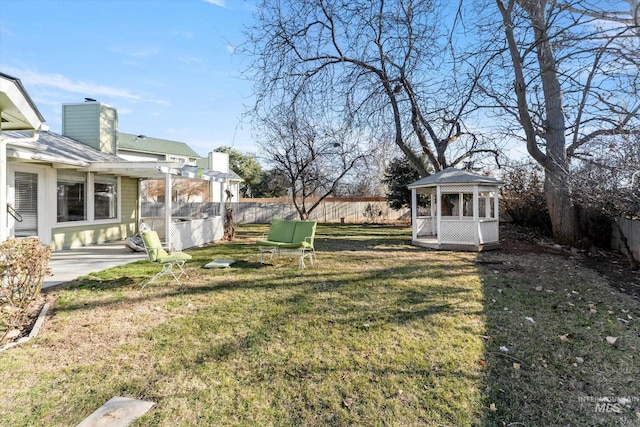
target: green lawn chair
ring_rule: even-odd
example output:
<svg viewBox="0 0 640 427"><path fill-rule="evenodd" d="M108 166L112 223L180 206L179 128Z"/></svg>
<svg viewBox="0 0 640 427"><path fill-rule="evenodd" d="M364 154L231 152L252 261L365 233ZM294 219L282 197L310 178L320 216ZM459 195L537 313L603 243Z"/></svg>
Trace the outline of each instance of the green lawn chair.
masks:
<svg viewBox="0 0 640 427"><path fill-rule="evenodd" d="M148 230L140 233L150 261L155 264L159 264L162 268L154 277L143 285L141 290L149 284L157 280L163 276L168 275L172 277L177 282L179 286L183 286L179 280L185 273L183 266L186 261L192 258L191 255L181 252L175 252L169 253L164 249L156 231ZM178 271L174 272L176 266Z"/></svg>

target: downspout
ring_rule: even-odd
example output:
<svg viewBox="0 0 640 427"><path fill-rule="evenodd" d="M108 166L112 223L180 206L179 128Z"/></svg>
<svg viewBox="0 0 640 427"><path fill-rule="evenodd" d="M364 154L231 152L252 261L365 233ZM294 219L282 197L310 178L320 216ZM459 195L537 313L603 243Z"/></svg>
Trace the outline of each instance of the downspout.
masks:
<svg viewBox="0 0 640 427"><path fill-rule="evenodd" d="M39 134L32 130L33 135L31 137L23 138L3 138L0 132L0 243L8 239L8 218L7 205L8 201L7 194L7 187L8 189L7 178L8 171L7 164L7 145L10 143L18 143L22 144L27 143L35 143L39 138Z"/></svg>

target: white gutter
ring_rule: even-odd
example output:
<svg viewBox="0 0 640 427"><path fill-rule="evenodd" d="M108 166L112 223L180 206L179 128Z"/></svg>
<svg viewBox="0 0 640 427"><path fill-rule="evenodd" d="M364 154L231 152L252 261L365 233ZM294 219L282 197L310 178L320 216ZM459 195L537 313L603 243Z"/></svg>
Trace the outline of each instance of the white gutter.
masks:
<svg viewBox="0 0 640 427"><path fill-rule="evenodd" d="M0 132L0 242L7 240L8 235L7 186L7 146L9 143L18 145L36 143L39 138L39 134L34 131L32 137L20 138L3 138Z"/></svg>

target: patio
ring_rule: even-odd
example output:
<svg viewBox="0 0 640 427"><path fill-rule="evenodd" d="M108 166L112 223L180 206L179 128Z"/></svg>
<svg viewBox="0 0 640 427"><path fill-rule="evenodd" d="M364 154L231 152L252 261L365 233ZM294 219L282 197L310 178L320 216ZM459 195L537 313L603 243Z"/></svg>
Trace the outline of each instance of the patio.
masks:
<svg viewBox="0 0 640 427"><path fill-rule="evenodd" d="M71 249L55 251L51 253L51 257L49 263L49 268L53 271L53 276L46 276L43 285L43 289L50 288L86 275L106 269L148 258L145 252L133 252L126 248L122 241L94 245Z"/></svg>

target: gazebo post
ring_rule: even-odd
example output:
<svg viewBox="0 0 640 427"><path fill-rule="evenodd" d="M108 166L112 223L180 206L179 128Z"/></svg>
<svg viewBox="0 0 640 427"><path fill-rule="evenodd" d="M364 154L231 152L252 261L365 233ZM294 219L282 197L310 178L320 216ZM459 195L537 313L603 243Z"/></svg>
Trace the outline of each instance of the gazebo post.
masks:
<svg viewBox="0 0 640 427"><path fill-rule="evenodd" d="M442 208L441 193L441 189L440 185L436 185L436 198L437 202L436 207L436 221L437 241L439 245L441 242L441 214Z"/></svg>
<svg viewBox="0 0 640 427"><path fill-rule="evenodd" d="M435 213L436 207L435 194L431 191L429 192L430 206L430 229L431 235L435 235L437 231L436 227L436 223L434 222L434 218L436 215L436 211Z"/></svg>
<svg viewBox="0 0 640 427"><path fill-rule="evenodd" d="M494 190L494 206L495 218L498 222L499 225L499 205L498 194L498 190L497 186Z"/></svg>
<svg viewBox="0 0 640 427"><path fill-rule="evenodd" d="M474 184L473 189L473 215L475 227L474 240L475 247L479 246L480 225L479 220L479 197L478 186Z"/></svg>
<svg viewBox="0 0 640 427"><path fill-rule="evenodd" d="M417 226L418 228L417 219L417 192L415 188L411 190L411 205L412 227L412 240L416 240L417 238Z"/></svg>
<svg viewBox="0 0 640 427"><path fill-rule="evenodd" d="M486 218L490 218L491 216L491 204L490 206L491 200L491 192L489 191L487 191L485 198L485 216Z"/></svg>

